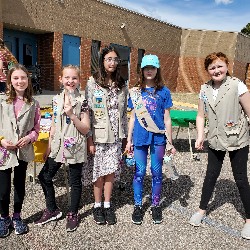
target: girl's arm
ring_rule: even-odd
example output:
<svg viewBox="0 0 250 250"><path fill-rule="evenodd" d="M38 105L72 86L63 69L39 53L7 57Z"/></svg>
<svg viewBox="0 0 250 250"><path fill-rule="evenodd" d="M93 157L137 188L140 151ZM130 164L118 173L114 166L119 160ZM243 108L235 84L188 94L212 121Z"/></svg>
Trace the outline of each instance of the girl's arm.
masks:
<svg viewBox="0 0 250 250"><path fill-rule="evenodd" d="M172 143L172 124L170 114L170 108L166 109L165 108L164 117L164 124L166 129L167 139L167 144L170 144L172 146L171 151L172 154L175 154L176 153L176 149L174 147Z"/></svg>
<svg viewBox="0 0 250 250"><path fill-rule="evenodd" d="M128 126L128 131L127 144L125 150L129 152L133 151L132 144L133 146L132 142L132 138L134 126L135 118L135 112L133 108L130 115L129 125Z"/></svg>
<svg viewBox="0 0 250 250"><path fill-rule="evenodd" d="M239 101L240 99L240 103L244 111L250 120L250 92L246 91L248 92L246 92L240 96Z"/></svg>
<svg viewBox="0 0 250 250"><path fill-rule="evenodd" d="M201 150L203 150L204 136L204 125L205 121L204 114L204 104L202 100L200 98L199 100L198 107L198 111L196 119L197 137L195 144L195 148Z"/></svg>
<svg viewBox="0 0 250 250"><path fill-rule="evenodd" d="M40 110L40 106L37 102L35 114L34 125L33 129L28 133L28 135L30 138L31 143L32 143L37 140L38 136L39 136L40 126L41 115Z"/></svg>

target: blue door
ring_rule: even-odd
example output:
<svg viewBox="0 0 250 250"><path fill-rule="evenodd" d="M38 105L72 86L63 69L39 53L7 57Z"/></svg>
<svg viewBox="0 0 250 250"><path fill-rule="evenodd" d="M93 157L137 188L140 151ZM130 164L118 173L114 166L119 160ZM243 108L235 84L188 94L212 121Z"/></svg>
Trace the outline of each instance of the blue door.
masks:
<svg viewBox="0 0 250 250"><path fill-rule="evenodd" d="M26 66L34 65L37 64L37 38L35 34L28 33L15 30L4 29L4 41L6 45L16 58L17 59L19 63L23 64Z"/></svg>
<svg viewBox="0 0 250 250"><path fill-rule="evenodd" d="M63 45L62 58L63 66L69 64L80 66L80 37L73 36L69 35L63 35Z"/></svg>

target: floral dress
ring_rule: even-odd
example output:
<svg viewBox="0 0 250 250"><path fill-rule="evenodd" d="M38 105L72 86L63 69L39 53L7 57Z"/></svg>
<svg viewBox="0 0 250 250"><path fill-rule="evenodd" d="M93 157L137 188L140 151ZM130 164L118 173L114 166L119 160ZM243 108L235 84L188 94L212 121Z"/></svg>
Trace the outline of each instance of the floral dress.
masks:
<svg viewBox="0 0 250 250"><path fill-rule="evenodd" d="M86 164L84 162L82 177L83 185L86 186L91 184L96 181L99 177L107 175L115 172L115 181L120 179L121 168L122 162L121 163L122 147L122 139L119 138L119 132L118 130L119 126L118 103L118 95L117 88L111 88L108 92L108 104L109 102L108 111L110 121L115 138L115 143L95 143L96 150L95 155L89 155L88 160ZM88 102L91 107L92 100L88 97ZM90 120L92 120L92 113L90 110Z"/></svg>

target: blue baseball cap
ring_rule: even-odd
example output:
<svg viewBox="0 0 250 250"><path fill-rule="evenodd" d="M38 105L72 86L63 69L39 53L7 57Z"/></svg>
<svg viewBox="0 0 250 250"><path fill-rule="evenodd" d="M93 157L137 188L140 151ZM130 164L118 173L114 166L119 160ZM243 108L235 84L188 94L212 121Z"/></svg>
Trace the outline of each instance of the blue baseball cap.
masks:
<svg viewBox="0 0 250 250"><path fill-rule="evenodd" d="M149 54L151 55L146 55L142 58L141 67L142 68L146 67L147 66L152 66L158 68L160 68L160 63L158 57L155 55L153 55Z"/></svg>

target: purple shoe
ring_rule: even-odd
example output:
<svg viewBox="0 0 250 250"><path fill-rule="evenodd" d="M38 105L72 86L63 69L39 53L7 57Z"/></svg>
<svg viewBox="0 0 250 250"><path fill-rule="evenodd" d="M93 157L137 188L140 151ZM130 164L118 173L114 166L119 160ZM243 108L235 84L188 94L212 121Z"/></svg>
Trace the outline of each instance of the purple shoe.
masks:
<svg viewBox="0 0 250 250"><path fill-rule="evenodd" d="M35 222L35 225L43 225L51 221L57 220L58 219L62 217L62 212L58 209L57 209L53 212L51 212L47 209L45 209L42 216L39 220Z"/></svg>

